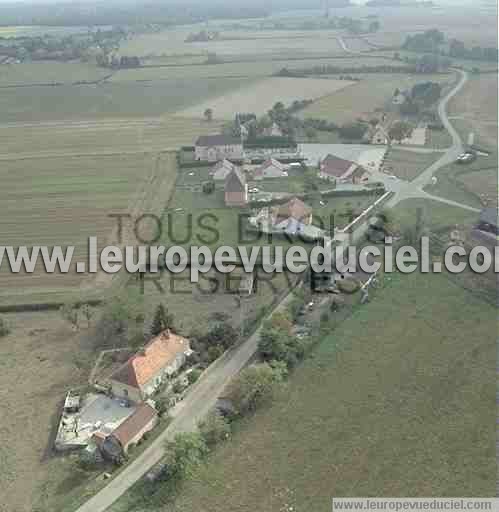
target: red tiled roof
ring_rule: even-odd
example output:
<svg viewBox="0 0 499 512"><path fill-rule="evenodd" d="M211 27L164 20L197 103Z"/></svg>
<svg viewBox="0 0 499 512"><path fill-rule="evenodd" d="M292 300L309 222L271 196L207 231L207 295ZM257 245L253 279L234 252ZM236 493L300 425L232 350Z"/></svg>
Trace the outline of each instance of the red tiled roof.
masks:
<svg viewBox="0 0 499 512"><path fill-rule="evenodd" d="M133 356L120 368L111 375L111 379L139 389L145 384L161 370L172 362L179 353L183 353L190 348L189 341L181 336L174 334L169 331L165 331L158 336L152 339L145 347L142 351Z"/></svg>
<svg viewBox="0 0 499 512"><path fill-rule="evenodd" d="M113 431L111 435L117 439L124 449L130 441L150 423L153 418L157 416L157 411L147 403L142 403L137 408L134 413L130 416Z"/></svg>
<svg viewBox="0 0 499 512"><path fill-rule="evenodd" d="M312 208L308 206L302 201L295 197L288 202L282 205L273 208L275 215L278 219L283 219L292 218L299 221L302 221L312 213Z"/></svg>

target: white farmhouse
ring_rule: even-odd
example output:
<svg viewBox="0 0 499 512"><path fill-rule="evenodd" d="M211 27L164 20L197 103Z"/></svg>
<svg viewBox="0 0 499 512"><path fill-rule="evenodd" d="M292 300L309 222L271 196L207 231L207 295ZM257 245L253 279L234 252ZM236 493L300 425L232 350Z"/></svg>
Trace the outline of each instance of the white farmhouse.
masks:
<svg viewBox="0 0 499 512"><path fill-rule="evenodd" d="M243 147L241 139L223 134L200 136L197 140L195 146L195 158L199 161L214 162L225 159L236 160L241 160L243 157Z"/></svg>
<svg viewBox="0 0 499 512"><path fill-rule="evenodd" d="M267 160L259 167L253 172L254 179L259 180L267 178L277 178L287 176L287 167L275 159L271 158Z"/></svg>
<svg viewBox="0 0 499 512"><path fill-rule="evenodd" d="M224 181L225 179L235 167L229 160L225 159L218 162L212 169L210 173L214 180L219 181Z"/></svg>

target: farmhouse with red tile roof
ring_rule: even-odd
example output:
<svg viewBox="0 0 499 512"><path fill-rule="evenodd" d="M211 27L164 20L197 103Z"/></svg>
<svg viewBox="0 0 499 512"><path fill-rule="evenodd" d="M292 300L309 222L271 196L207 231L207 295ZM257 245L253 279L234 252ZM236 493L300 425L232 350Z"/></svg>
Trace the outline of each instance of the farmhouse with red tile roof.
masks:
<svg viewBox="0 0 499 512"><path fill-rule="evenodd" d="M152 340L140 351L129 359L124 365L119 368L109 377L108 382L112 392L117 397L138 402L142 401L152 394L167 377L178 370L183 364L186 358L191 352L189 340L166 330Z"/></svg>
<svg viewBox="0 0 499 512"><path fill-rule="evenodd" d="M119 461L123 456L127 454L130 445L135 444L143 438L144 434L150 431L156 426L158 419L156 409L147 403L142 403L137 408L131 416L130 416L122 423L109 435L105 439L99 446L105 458L115 461Z"/></svg>

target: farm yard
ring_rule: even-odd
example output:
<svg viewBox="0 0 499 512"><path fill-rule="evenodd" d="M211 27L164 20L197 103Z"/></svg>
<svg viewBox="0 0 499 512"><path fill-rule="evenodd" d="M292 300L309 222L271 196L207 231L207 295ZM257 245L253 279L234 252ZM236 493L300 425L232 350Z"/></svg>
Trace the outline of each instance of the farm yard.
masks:
<svg viewBox="0 0 499 512"><path fill-rule="evenodd" d="M454 283L451 276L414 273L410 275L391 275L368 306L353 309L348 319L331 328L310 358L297 368L291 380L270 406L262 408L238 426L230 442L218 448L181 489L175 503L162 505L162 510L180 512L200 509L224 511L283 510L313 510L319 512L331 509L331 495L450 496L493 495L495 491L495 386L495 309ZM112 512L127 512L155 501L138 485L110 508Z"/></svg>
<svg viewBox="0 0 499 512"><path fill-rule="evenodd" d="M297 78L268 78L248 87L227 94L181 111L178 115L187 117L200 118L208 107L213 109L215 119L231 120L240 109L241 105L245 105L247 111L260 115L264 114L273 107L276 102L280 101L287 106L296 100L309 99L314 100L351 86L352 82L336 80Z"/></svg>

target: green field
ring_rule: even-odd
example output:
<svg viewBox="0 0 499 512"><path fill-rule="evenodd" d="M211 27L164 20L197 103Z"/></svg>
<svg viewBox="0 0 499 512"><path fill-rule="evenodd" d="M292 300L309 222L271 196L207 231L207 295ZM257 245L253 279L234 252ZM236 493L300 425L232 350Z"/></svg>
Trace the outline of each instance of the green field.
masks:
<svg viewBox="0 0 499 512"><path fill-rule="evenodd" d="M157 116L163 113L173 112L190 106L204 99L219 95L248 83L245 79L196 79L187 79L158 80L150 83L138 82L104 82L97 85L66 85L54 87L23 87L0 89L0 110L2 114L2 122L26 122L52 120L74 120L116 117L120 118Z"/></svg>
<svg viewBox="0 0 499 512"><path fill-rule="evenodd" d="M340 67L355 67L385 65L391 63L387 59L375 57L371 58L363 57L354 58L347 55L339 57L312 58L300 58L300 55L286 58L270 57L256 54L253 58L248 57L216 64L202 64L194 63L179 65L169 63L150 67L146 66L138 69L130 69L117 71L110 80L111 82L132 81L147 81L173 79L229 77L265 77L276 73L282 69L296 70L309 69L315 66L321 66L328 65ZM169 62L170 58L162 60Z"/></svg>
<svg viewBox="0 0 499 512"><path fill-rule="evenodd" d="M350 317L324 338L310 359L298 368L283 392L270 407L261 410L238 427L232 439L215 452L190 481L183 486L174 505L163 504L158 510L179 512L196 510L239 511L270 510L311 510L317 512L330 510L331 496L495 496L495 365L496 311L492 306L476 299L446 276L413 274L409 276L395 275L385 277L385 285L368 305L355 309ZM126 512L155 501L150 488L143 495L139 484L111 508L112 512Z"/></svg>
<svg viewBox="0 0 499 512"><path fill-rule="evenodd" d="M393 210L396 218L402 227L409 226L414 226L417 210L422 209L426 227L433 231L452 230L458 225L462 225L469 229L477 222L478 214L461 208L447 205L434 200L420 199L408 199L399 203Z"/></svg>
<svg viewBox="0 0 499 512"><path fill-rule="evenodd" d="M439 170L436 174L438 180L436 185L427 186L425 190L434 195L438 195L447 199L451 199L476 208L483 207L482 198L493 202L497 202L498 187L497 186L497 155L486 156L479 156L476 161L468 165L451 164Z"/></svg>
<svg viewBox="0 0 499 512"><path fill-rule="evenodd" d="M72 84L79 82L94 82L112 74L111 70L100 68L90 64L82 63L40 62L25 63L12 65L0 65L0 88L7 86L11 87L15 85L23 86L37 84L53 84L57 83Z"/></svg>
<svg viewBox="0 0 499 512"><path fill-rule="evenodd" d="M358 74L362 80L348 88L320 99L299 113L302 118L311 117L325 119L340 124L353 121L359 117L371 116L378 109L383 110L391 106L390 101L396 88L407 89L424 80L429 80L443 83L452 80L452 75L430 75L420 76L397 74Z"/></svg>
<svg viewBox="0 0 499 512"><path fill-rule="evenodd" d="M387 172L407 181L411 181L440 158L442 157L442 153L417 153L391 147L387 153L384 165Z"/></svg>

